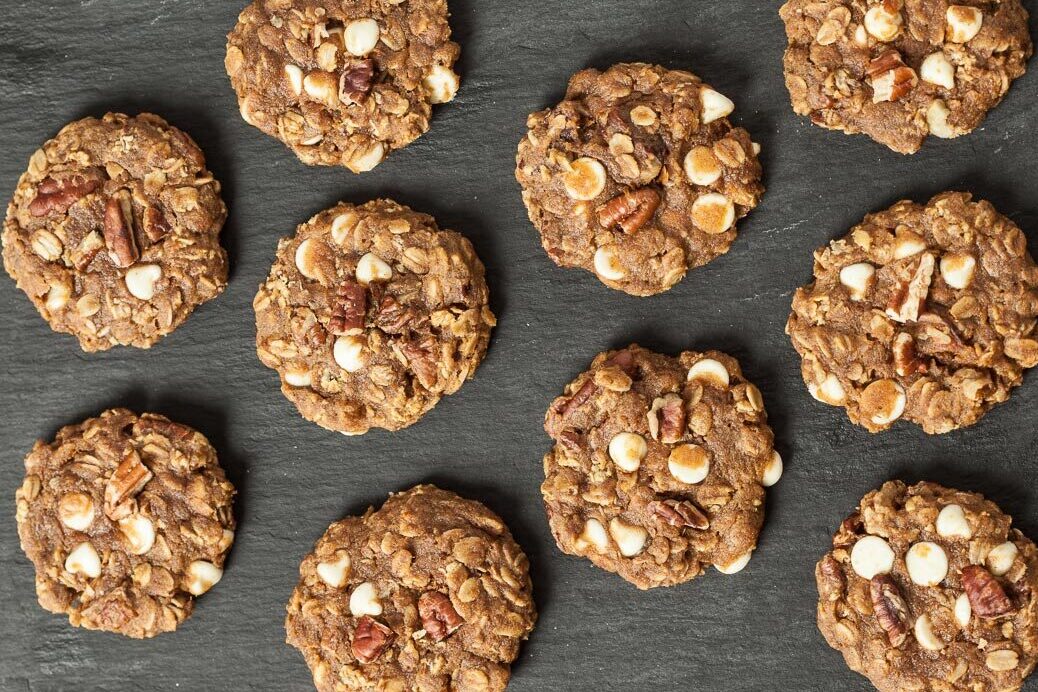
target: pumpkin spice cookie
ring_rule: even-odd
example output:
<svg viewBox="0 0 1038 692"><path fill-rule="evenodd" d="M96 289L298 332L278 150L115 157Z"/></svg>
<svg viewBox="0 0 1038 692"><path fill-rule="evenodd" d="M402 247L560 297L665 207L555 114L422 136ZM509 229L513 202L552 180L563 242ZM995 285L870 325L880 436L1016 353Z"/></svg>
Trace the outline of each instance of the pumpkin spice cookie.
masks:
<svg viewBox="0 0 1038 692"><path fill-rule="evenodd" d="M1003 98L1013 80L1023 75L1032 51L1027 14L1019 0L964 0L958 3L935 0L790 0L780 10L790 42L784 60L786 82L796 114L809 116L814 124L852 134L862 133L900 153L911 154L920 149L927 135L950 139L973 131Z"/></svg>
<svg viewBox="0 0 1038 692"><path fill-rule="evenodd" d="M414 424L444 396L456 392L474 373L486 351L495 319L489 308L483 266L468 240L453 231L439 229L432 218L385 199L356 206L344 203L322 212L298 228L295 237L281 239L271 273L256 295L257 351L261 361L281 374L282 391L305 418L331 430L360 435L372 427L396 430Z"/></svg>
<svg viewBox="0 0 1038 692"><path fill-rule="evenodd" d="M617 574L642 589L672 585L693 579L711 564L725 574L736 573L748 563L763 521L765 488L779 481L783 463L775 450L760 391L743 378L738 362L721 352L684 352L675 359L632 345L625 349L598 354L589 369L566 387L566 394L554 400L546 415L545 428L556 444L544 459L545 480L541 487L552 533L563 552L587 558L599 567Z"/></svg>
<svg viewBox="0 0 1038 692"><path fill-rule="evenodd" d="M735 223L756 206L763 192L757 146L744 129L733 127L727 118L735 104L690 73L639 63L615 65L603 72L589 68L571 77L564 101L552 108L530 115L527 135L519 145L516 174L531 221L541 234L543 248L557 265L591 270L605 285L640 297L667 291L690 270L726 253L737 235Z"/></svg>
<svg viewBox="0 0 1038 692"><path fill-rule="evenodd" d="M50 612L68 614L71 625L144 639L173 630L192 613L195 599L221 580L224 561L234 538L235 522L232 513L233 486L227 481L207 438L188 427L149 412L139 416L125 409L113 409L80 424L61 428L52 444L38 441L25 460L26 476L16 495L18 531L22 549L36 567L36 590L40 605Z"/></svg>
<svg viewBox="0 0 1038 692"><path fill-rule="evenodd" d="M1024 370L1038 364L1038 268L1028 253L1023 232L986 202L973 202L970 194L950 192L937 195L925 206L903 200L884 212L870 215L847 236L816 252L813 283L796 291L786 330L803 359L801 372L811 394L821 402L844 407L851 421L873 432L884 430L901 418L918 424L928 433L937 434L973 424L1021 383Z"/></svg>
<svg viewBox="0 0 1038 692"><path fill-rule="evenodd" d="M404 147L428 130L432 105L452 101L460 83L452 68L461 50L450 38L447 0L257 0L242 12L228 39L225 66L238 97L242 119L286 144L303 162L312 165L342 165L357 173L373 169L393 150Z"/></svg>
<svg viewBox="0 0 1038 692"><path fill-rule="evenodd" d="M300 565L300 582L291 596L286 620L287 642L302 651L320 691L405 690L504 690L520 645L532 631L536 618L527 558L499 517L480 504L427 484L391 496L381 508L334 523Z"/></svg>
<svg viewBox="0 0 1038 692"><path fill-rule="evenodd" d="M206 168L203 153L189 136L151 113L132 117L110 113L100 119L88 118L70 124L33 155L9 205L2 238L4 267L55 331L74 334L84 351L103 351L119 344L147 348L178 327L198 306L218 296L226 286L227 259L218 237L227 215L218 183Z"/></svg>
<svg viewBox="0 0 1038 692"><path fill-rule="evenodd" d="M858 510L843 522L833 540L833 548L815 567L819 597L817 624L829 645L840 651L851 669L866 676L882 692L911 690L1018 691L1038 659L1038 553L1033 542L1011 527L1012 519L979 494L949 489L926 481L910 487L894 480L865 496Z"/></svg>

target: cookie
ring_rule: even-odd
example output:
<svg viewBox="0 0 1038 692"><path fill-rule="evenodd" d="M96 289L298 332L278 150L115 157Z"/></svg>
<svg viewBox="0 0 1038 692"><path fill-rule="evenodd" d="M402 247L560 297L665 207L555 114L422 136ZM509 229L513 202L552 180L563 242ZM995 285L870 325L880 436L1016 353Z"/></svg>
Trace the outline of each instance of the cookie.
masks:
<svg viewBox="0 0 1038 692"><path fill-rule="evenodd" d="M819 595L818 626L829 645L842 653L849 668L865 676L882 692L913 690L973 691L1018 690L1038 659L1038 553L1033 542L1011 527L1012 519L979 494L945 488L925 481L910 487L892 480L864 497L858 510L842 523L833 540L833 548L815 567Z"/></svg>
<svg viewBox="0 0 1038 692"><path fill-rule="evenodd" d="M421 485L391 496L382 507L332 524L300 566L300 581L289 602L286 623L287 642L301 651L311 669L318 691L401 690L504 690L521 643L532 631L536 618L527 558L500 519L481 504L429 485Z"/></svg>
<svg viewBox="0 0 1038 692"><path fill-rule="evenodd" d="M468 240L453 231L439 229L433 218L385 199L357 206L343 203L320 213L299 227L294 237L281 239L272 271L255 298L258 356L265 365L278 371L285 396L296 405L303 417L329 429L349 434L361 434L373 427L397 430L415 423L439 401L473 376L486 351L495 318L489 308L484 268Z"/></svg>
<svg viewBox="0 0 1038 692"><path fill-rule="evenodd" d="M178 327L200 305L218 296L227 284L227 259L218 237L227 215L219 184L205 167L205 157L192 139L154 114L141 114L135 117L110 113L100 119L88 118L69 124L31 156L28 171L22 175L8 209L2 237L4 267L55 331L73 334L84 351L101 351L122 344L146 349Z"/></svg>
<svg viewBox="0 0 1038 692"><path fill-rule="evenodd" d="M1027 14L1019 0L964 0L959 4L938 0L790 0L779 10L787 31L789 45L784 58L785 79L795 113L808 116L814 124L851 134L863 133L898 153L910 154L919 150L928 135L951 139L972 132L1004 97L1012 81L1023 75L1032 51Z"/></svg>
<svg viewBox="0 0 1038 692"><path fill-rule="evenodd" d="M541 487L551 531L563 553L586 557L598 567L617 574L641 589L672 585L693 579L711 564L727 575L744 569L755 547L764 516L765 487L779 481L783 463L775 450L760 391L745 379L736 360L720 352L684 352L674 359L634 345L597 355L589 369L566 387L566 393L554 401L546 414L545 429L556 443L544 459L545 479Z"/></svg>
<svg viewBox="0 0 1038 692"><path fill-rule="evenodd" d="M937 434L973 424L1021 383L1024 370L1038 364L1038 268L1027 251L1025 235L987 202L974 202L968 193L946 192L935 197L925 206L902 200L885 212L869 215L845 237L815 252L814 283L796 290L786 330L802 358L802 375L813 397L827 404L845 407L851 421L873 432L884 430L901 418L918 424L928 433Z"/></svg>
<svg viewBox="0 0 1038 692"><path fill-rule="evenodd" d="M16 495L18 532L23 550L36 568L36 592L41 606L49 612L67 614L71 625L143 639L173 630L193 612L195 597L207 592L222 576L225 557L233 541L235 524L232 512L233 486L226 480L214 450L204 436L190 428L153 413L138 415L124 409L113 409L80 424L62 428L52 443L38 441L25 460L26 476Z"/></svg>
<svg viewBox="0 0 1038 692"><path fill-rule="evenodd" d="M557 265L591 270L606 286L639 296L655 295L674 286L690 268L698 267L727 252L737 234L735 223L756 206L763 192L757 146L744 129L733 127L727 118L735 104L690 73L641 63L618 64L602 72L590 68L572 76L564 100L557 106L531 115L526 122L529 130L518 149L516 174L531 221L540 233L544 250Z"/></svg>
<svg viewBox="0 0 1038 692"><path fill-rule="evenodd" d="M453 100L460 82L452 68L461 51L450 39L447 0L257 0L243 11L228 38L225 67L238 97L241 115L247 123L282 141L307 165L343 165L356 173L372 170L392 151L404 147L428 130L432 106Z"/></svg>

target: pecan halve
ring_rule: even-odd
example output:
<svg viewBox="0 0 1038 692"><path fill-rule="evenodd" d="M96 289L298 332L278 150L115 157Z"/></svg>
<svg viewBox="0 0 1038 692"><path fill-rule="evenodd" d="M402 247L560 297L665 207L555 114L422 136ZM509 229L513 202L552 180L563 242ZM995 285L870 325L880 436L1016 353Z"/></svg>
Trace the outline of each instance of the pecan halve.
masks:
<svg viewBox="0 0 1038 692"><path fill-rule="evenodd" d="M124 188L115 192L107 201L105 209L103 229L105 242L114 266L124 268L133 265L140 255L134 235L132 201L130 192Z"/></svg>
<svg viewBox="0 0 1038 692"><path fill-rule="evenodd" d="M152 242L156 242L162 239L171 229L165 216L162 211L152 205L145 209L143 221L143 228L145 233Z"/></svg>
<svg viewBox="0 0 1038 692"><path fill-rule="evenodd" d="M690 501L664 500L649 503L648 509L667 523L676 527L688 527L700 530L707 530L710 524L709 519L703 511Z"/></svg>
<svg viewBox="0 0 1038 692"><path fill-rule="evenodd" d="M348 333L353 330L362 330L365 325L365 318L367 310L367 289L356 281L347 279L342 282L337 292L331 318L329 322L329 330L334 334L340 335Z"/></svg>
<svg viewBox="0 0 1038 692"><path fill-rule="evenodd" d="M438 591L428 591L421 595L418 602L418 609L424 630L434 641L438 642L443 640L455 631L464 623L464 619L459 615L446 595Z"/></svg>
<svg viewBox="0 0 1038 692"><path fill-rule="evenodd" d="M875 614L881 626L885 631L891 645L898 648L906 641L908 632L907 624L908 616L908 607L900 593L898 586L888 574L875 575L870 582L870 594Z"/></svg>
<svg viewBox="0 0 1038 692"><path fill-rule="evenodd" d="M126 516L132 512L131 501L145 486L153 477L152 472L144 465L135 449L129 446L121 462L107 482L104 495L104 509L107 516L115 521Z"/></svg>
<svg viewBox="0 0 1038 692"><path fill-rule="evenodd" d="M886 314L891 318L900 323L915 322L919 317L928 295L935 265L935 260L932 254L924 253L915 265L911 278L900 283L891 298L886 308Z"/></svg>
<svg viewBox="0 0 1038 692"><path fill-rule="evenodd" d="M1015 610L1012 602L994 576L984 567L977 565L967 565L961 569L962 583L972 609L978 616L988 618L999 617Z"/></svg>
<svg viewBox="0 0 1038 692"><path fill-rule="evenodd" d="M38 217L46 216L55 212L64 213L77 201L98 189L103 181L103 175L98 169L90 169L81 174L77 174L59 179L49 176L45 178L37 185L35 197L28 207L31 215Z"/></svg>
<svg viewBox="0 0 1038 692"><path fill-rule="evenodd" d="M371 58L353 63L344 70L340 78L340 90L339 97L340 101L358 103L371 91L375 70L375 62Z"/></svg>
<svg viewBox="0 0 1038 692"><path fill-rule="evenodd" d="M359 618L351 645L352 652L360 663L367 664L376 660L394 640L396 635L390 628L366 615Z"/></svg>
<svg viewBox="0 0 1038 692"><path fill-rule="evenodd" d="M637 190L627 192L614 198L598 209L597 213L599 224L605 228L611 228L617 226L627 234L633 234L651 220L661 202L660 194L649 188L642 188Z"/></svg>

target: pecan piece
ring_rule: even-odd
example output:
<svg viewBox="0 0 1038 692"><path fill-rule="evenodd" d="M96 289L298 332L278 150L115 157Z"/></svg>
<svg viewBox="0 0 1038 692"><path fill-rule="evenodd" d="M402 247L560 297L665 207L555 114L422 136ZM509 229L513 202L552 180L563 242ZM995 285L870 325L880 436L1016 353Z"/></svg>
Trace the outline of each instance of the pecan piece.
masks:
<svg viewBox="0 0 1038 692"><path fill-rule="evenodd" d="M683 399L680 395L671 393L663 396L657 412L659 439L663 444L673 444L681 440L685 436L686 416Z"/></svg>
<svg viewBox="0 0 1038 692"><path fill-rule="evenodd" d="M423 627L435 642L441 641L458 629L464 622L463 618L458 614L448 597L439 591L429 591L422 594L418 602L418 609L422 622Z"/></svg>
<svg viewBox="0 0 1038 692"><path fill-rule="evenodd" d="M709 519L703 511L690 501L664 500L666 501L656 501L649 503L648 508L651 512L673 527L688 527L699 530L707 530L710 524Z"/></svg>
<svg viewBox="0 0 1038 692"><path fill-rule="evenodd" d="M986 568L978 565L967 565L961 569L962 583L972 609L979 617L992 618L1004 615L1014 610L1013 604L1000 584Z"/></svg>
<svg viewBox="0 0 1038 692"><path fill-rule="evenodd" d="M358 621L354 634L351 646L352 652L360 663L367 664L376 660L392 642L395 638L395 633L388 627L364 614Z"/></svg>
<svg viewBox="0 0 1038 692"><path fill-rule="evenodd" d="M842 568L837 560L831 554L827 554L822 560L819 567L822 576L834 587L832 588L842 594L846 586L846 579Z"/></svg>
<svg viewBox="0 0 1038 692"><path fill-rule="evenodd" d="M918 319L928 295L935 264L934 256L926 252L919 259L910 279L901 282L888 303L886 313L889 317L900 323L913 322Z"/></svg>
<svg viewBox="0 0 1038 692"><path fill-rule="evenodd" d="M106 484L104 505L105 514L115 521L132 513L132 503L133 499L153 477L152 472L144 465L135 449L129 446L122 461Z"/></svg>
<svg viewBox="0 0 1038 692"><path fill-rule="evenodd" d="M576 456L579 457L582 453L582 447L585 438L581 433L572 428L566 428L559 433L557 440L558 444L566 451L568 456L572 457Z"/></svg>
<svg viewBox="0 0 1038 692"><path fill-rule="evenodd" d="M344 70L340 78L340 91L339 96L341 101L346 102L360 103L370 91L372 87L375 69L375 62L371 58L353 63L348 68Z"/></svg>
<svg viewBox="0 0 1038 692"><path fill-rule="evenodd" d="M162 239L171 229L165 216L157 207L150 206L145 209L143 223L144 232L151 241L156 242Z"/></svg>
<svg viewBox="0 0 1038 692"><path fill-rule="evenodd" d="M886 632L890 644L895 647L899 647L906 641L908 632L907 626L908 614L908 607L901 595L897 585L888 574L875 575L870 582L870 594L876 616L881 626Z"/></svg>
<svg viewBox="0 0 1038 692"><path fill-rule="evenodd" d="M115 192L107 201L105 211L103 229L105 242L114 265L123 268L133 265L140 256L133 230L133 218L132 203L130 192L124 188Z"/></svg>
<svg viewBox="0 0 1038 692"><path fill-rule="evenodd" d="M633 355L630 351L625 349L617 352L604 362L603 367L618 367L630 376L633 376L635 370L634 359Z"/></svg>
<svg viewBox="0 0 1038 692"><path fill-rule="evenodd" d="M598 209L597 213L599 224L606 229L618 226L624 233L633 234L651 220L660 204L661 200L659 193L649 188L643 188L627 192L614 198Z"/></svg>
<svg viewBox="0 0 1038 692"><path fill-rule="evenodd" d="M928 369L927 365L918 355L915 346L914 338L910 334L903 332L898 334L893 343L893 353L895 368L898 375L905 376L917 373L925 373Z"/></svg>
<svg viewBox="0 0 1038 692"><path fill-rule="evenodd" d="M863 521L859 513L855 512L844 519L835 535L833 539L833 546L837 548L845 548L854 544L864 527Z"/></svg>
<svg viewBox="0 0 1038 692"><path fill-rule="evenodd" d="M899 53L892 49L886 51L870 62L867 70L870 82L874 92L873 103L892 102L900 100L914 89L919 81L916 72L911 68L905 65Z"/></svg>
<svg viewBox="0 0 1038 692"><path fill-rule="evenodd" d="M364 330L367 307L367 291L365 287L355 281L348 279L342 282L336 294L336 300L329 323L329 331L337 335L346 334L354 330Z"/></svg>
<svg viewBox="0 0 1038 692"><path fill-rule="evenodd" d="M77 201L98 189L104 181L101 172L95 169L91 169L81 174L76 174L69 177L59 179L49 176L45 178L38 184L35 197L29 206L29 211L32 216L40 217L49 215L56 212L64 213Z"/></svg>
<svg viewBox="0 0 1038 692"><path fill-rule="evenodd" d="M80 242L70 255L73 264L79 271L85 271L94 259L105 246L102 236L96 231L90 231Z"/></svg>
<svg viewBox="0 0 1038 692"><path fill-rule="evenodd" d="M436 385L438 374L438 366L434 358L434 354L436 347L436 338L429 333L417 339L410 339L400 344L400 349L407 360L418 382L427 389L431 389Z"/></svg>
<svg viewBox="0 0 1038 692"><path fill-rule="evenodd" d="M555 407L555 412L564 419L571 413L587 402L598 389L592 378L588 378L588 380L572 395L568 398L560 400Z"/></svg>
<svg viewBox="0 0 1038 692"><path fill-rule="evenodd" d="M379 303L378 313L375 318L375 326L389 334L402 334L408 331L421 331L428 325L428 317L420 314L412 307L404 307L393 295L385 295Z"/></svg>

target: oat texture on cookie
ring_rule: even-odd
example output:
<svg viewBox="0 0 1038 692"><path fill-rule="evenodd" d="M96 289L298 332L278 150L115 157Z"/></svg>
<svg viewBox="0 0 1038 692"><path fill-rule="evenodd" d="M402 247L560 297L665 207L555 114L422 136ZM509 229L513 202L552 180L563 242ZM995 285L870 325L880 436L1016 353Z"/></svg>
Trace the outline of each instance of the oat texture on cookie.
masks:
<svg viewBox="0 0 1038 692"><path fill-rule="evenodd" d="M414 424L444 396L456 392L474 373L486 351L495 318L489 308L484 269L468 240L453 231L439 229L434 219L385 199L357 206L343 203L324 211L299 227L294 237L281 239L274 265L255 298L258 355L263 363L279 372L284 395L295 404L304 417L326 428L350 434L364 433L372 427L396 430Z"/></svg>
<svg viewBox="0 0 1038 692"><path fill-rule="evenodd" d="M4 267L54 330L75 335L84 351L103 351L119 344L147 348L178 327L198 306L222 293L227 281L227 258L218 238L226 216L220 185L206 168L203 154L191 138L153 114L130 116L110 113L100 119L88 118L69 124L31 156L28 171L22 175L8 208L2 236Z"/></svg>
<svg viewBox="0 0 1038 692"><path fill-rule="evenodd" d="M373 169L392 151L405 146L428 130L432 105L452 101L459 87L459 77L452 69L461 49L450 39L447 0L256 0L241 13L236 26L228 37L225 65L238 99L243 120L285 143L303 162L313 165L342 165L357 173Z"/></svg>
<svg viewBox="0 0 1038 692"><path fill-rule="evenodd" d="M585 557L601 568L618 574L641 589L677 584L694 578L711 565L727 575L741 570L748 563L764 518L765 488L779 481L783 461L774 449L760 390L744 378L737 361L721 352L684 352L674 359L633 345L598 355L588 370L567 386L565 394L554 401L546 414L545 429L556 443L544 459L545 479L541 488L552 533L563 552Z"/></svg>
<svg viewBox="0 0 1038 692"><path fill-rule="evenodd" d="M588 270L610 287L643 297L665 291L681 280L688 269L700 266L728 251L736 236L736 223L758 204L763 192L757 147L744 129L733 127L728 118L735 104L691 73L639 63L615 65L604 71L587 69L571 77L564 100L555 107L532 114L527 120L528 132L519 145L516 172L530 220L539 231L545 251L557 265Z"/></svg>
<svg viewBox="0 0 1038 692"><path fill-rule="evenodd" d="M814 283L796 290L786 329L802 359L802 375L812 396L826 404L845 407L850 420L874 432L886 429L899 419L911 420L933 435L973 424L1021 383L1024 371L1038 364L1038 268L1027 251L1025 234L986 202L974 202L969 194L949 192L938 195L925 205L902 201L885 211L867 216L850 234L815 253Z"/></svg>
<svg viewBox="0 0 1038 692"><path fill-rule="evenodd" d="M952 139L976 129L1007 92L1013 80L1023 75L1032 50L1027 13L1019 0L808 0L790 0L780 9L790 43L784 58L785 78L795 112L810 117L815 124L851 134L862 133L900 153L910 154L919 150L928 135Z"/></svg>
<svg viewBox="0 0 1038 692"><path fill-rule="evenodd" d="M303 653L319 691L401 690L504 690L521 642L531 634L536 618L527 558L499 517L480 504L426 484L392 495L382 507L332 524L300 566L300 580L288 604L286 621L287 641Z"/></svg>
<svg viewBox="0 0 1038 692"><path fill-rule="evenodd" d="M842 653L849 668L868 677L881 692L916 690L978 691L1019 690L1038 659L1038 553L1033 542L1011 527L1012 519L981 495L923 482L910 487L893 480L865 496L857 510L842 523L833 539L833 548L817 563L818 625L828 644Z"/></svg>
<svg viewBox="0 0 1038 692"><path fill-rule="evenodd" d="M192 613L196 596L202 595L221 579L225 558L234 539L233 488L218 463L216 453L204 436L190 428L149 412L139 416L125 409L112 409L82 423L61 428L53 442L37 442L25 460L26 477L16 495L16 517L22 549L36 568L36 590L40 605L50 612L67 614L71 625L144 639L173 630Z"/></svg>

